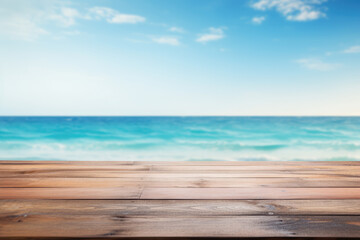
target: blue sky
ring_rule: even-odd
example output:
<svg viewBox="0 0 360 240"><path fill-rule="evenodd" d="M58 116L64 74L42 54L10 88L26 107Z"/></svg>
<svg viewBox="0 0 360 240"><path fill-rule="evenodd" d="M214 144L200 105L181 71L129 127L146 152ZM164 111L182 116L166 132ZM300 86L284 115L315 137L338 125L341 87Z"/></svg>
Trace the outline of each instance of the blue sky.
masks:
<svg viewBox="0 0 360 240"><path fill-rule="evenodd" d="M360 115L360 1L354 0L184 0L94 0L84 1L18 0L0 0L0 115Z"/></svg>

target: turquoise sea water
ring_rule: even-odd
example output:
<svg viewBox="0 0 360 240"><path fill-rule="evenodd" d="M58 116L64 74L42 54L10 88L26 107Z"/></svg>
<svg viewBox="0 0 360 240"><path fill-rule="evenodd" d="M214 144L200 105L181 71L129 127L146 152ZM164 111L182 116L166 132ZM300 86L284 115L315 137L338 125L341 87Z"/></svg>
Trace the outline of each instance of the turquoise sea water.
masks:
<svg viewBox="0 0 360 240"><path fill-rule="evenodd" d="M176 161L185 160L270 160L360 160L360 117L0 117L0 160L7 160L139 160L144 161L160 160Z"/></svg>

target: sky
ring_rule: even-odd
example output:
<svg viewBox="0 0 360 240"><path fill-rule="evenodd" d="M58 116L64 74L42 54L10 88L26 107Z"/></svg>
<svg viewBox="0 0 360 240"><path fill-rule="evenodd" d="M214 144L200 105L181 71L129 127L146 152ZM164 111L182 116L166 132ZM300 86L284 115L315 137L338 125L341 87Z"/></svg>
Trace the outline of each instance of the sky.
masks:
<svg viewBox="0 0 360 240"><path fill-rule="evenodd" d="M283 115L287 116L360 115L360 1L356 0L151 0L90 0L86 1L66 0L0 0L0 115L180 115Z"/></svg>

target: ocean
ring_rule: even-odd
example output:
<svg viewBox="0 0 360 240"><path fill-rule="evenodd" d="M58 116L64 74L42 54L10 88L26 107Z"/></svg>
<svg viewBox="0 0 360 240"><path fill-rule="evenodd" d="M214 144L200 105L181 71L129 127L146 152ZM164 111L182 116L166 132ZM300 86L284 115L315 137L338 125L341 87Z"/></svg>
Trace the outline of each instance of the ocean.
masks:
<svg viewBox="0 0 360 240"><path fill-rule="evenodd" d="M360 117L0 117L0 160L82 160L167 161L209 161L213 160L234 161L283 161L316 160L339 161L360 160Z"/></svg>

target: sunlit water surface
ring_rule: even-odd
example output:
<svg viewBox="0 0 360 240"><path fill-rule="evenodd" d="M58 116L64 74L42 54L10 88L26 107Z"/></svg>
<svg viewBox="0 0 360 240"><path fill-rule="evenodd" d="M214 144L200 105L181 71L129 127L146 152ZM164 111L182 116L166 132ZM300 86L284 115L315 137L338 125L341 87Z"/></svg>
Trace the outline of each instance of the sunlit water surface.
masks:
<svg viewBox="0 0 360 240"><path fill-rule="evenodd" d="M230 160L234 161L245 160L253 161L262 160L329 160L333 161L350 160L360 160L360 118L356 117L0 117L0 159L5 160L121 160L132 161L136 160L149 161L217 160Z"/></svg>

